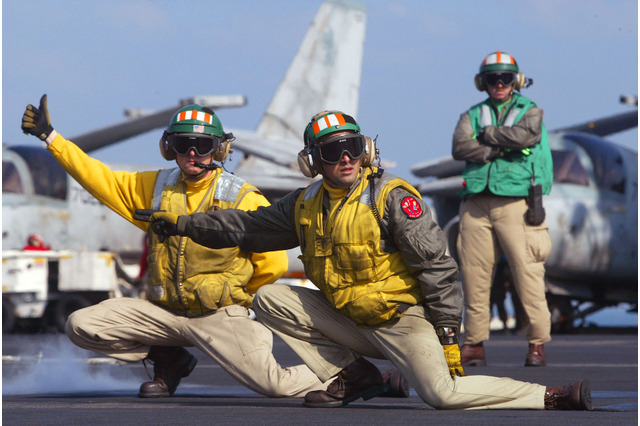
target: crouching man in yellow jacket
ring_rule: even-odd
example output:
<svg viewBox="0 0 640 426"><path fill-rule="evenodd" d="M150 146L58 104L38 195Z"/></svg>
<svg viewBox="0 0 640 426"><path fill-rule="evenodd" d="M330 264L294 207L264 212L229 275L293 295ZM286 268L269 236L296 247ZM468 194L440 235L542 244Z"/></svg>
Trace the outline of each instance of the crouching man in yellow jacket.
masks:
<svg viewBox="0 0 640 426"><path fill-rule="evenodd" d="M159 238L149 231L149 288L147 300L132 298L114 298L75 312L67 320L66 333L75 345L124 361L133 362L148 359L154 364L154 379L141 385L138 397L164 397L173 395L181 379L191 373L198 361L183 347L196 347L216 361L221 367L242 384L256 392L272 397L303 396L309 391L323 388L322 382L304 365L282 369L272 354L272 333L260 323L250 318L248 309L258 288L274 282L286 272L288 264L286 252L253 253L234 247L222 249L208 249L184 237ZM131 172L115 171L84 153L79 147L56 132L51 126L45 94L38 108L28 105L22 120L22 130L46 142L47 148L71 176L100 201L136 226L147 232L148 223L133 220L135 209L150 208L185 214L232 208L252 210L269 204L265 197L252 185L224 171L213 162L226 159L233 136L224 132L221 123L212 110L196 105L184 106L173 116L161 140L160 151L165 160L175 160L179 167L157 171Z"/></svg>

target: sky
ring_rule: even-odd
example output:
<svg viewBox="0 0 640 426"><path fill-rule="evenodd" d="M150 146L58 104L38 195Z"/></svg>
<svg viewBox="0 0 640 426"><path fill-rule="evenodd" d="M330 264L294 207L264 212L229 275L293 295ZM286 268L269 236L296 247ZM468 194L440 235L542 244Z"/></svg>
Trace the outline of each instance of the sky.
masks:
<svg viewBox="0 0 640 426"><path fill-rule="evenodd" d="M23 135L18 124L27 103L38 104L41 95L47 92L52 126L67 137L123 121L125 107L159 109L177 105L178 100L194 95L242 94L248 97L248 106L217 111L225 128L255 129L322 1L235 0L231 1L193 0L187 3L168 0L3 0L2 5L2 142L10 144L40 144L35 138ZM619 95L638 93L638 3L634 0L581 0L475 1L367 0L367 19L358 119L364 134L377 137L382 157L397 164L388 171L413 183L420 181L410 173L411 165L450 155L452 133L460 114L486 97L472 83L482 58L496 49L512 53L524 75L534 79L534 85L522 91L543 109L545 122L549 130L633 109L619 103ZM161 129L92 153L102 161L166 167L157 147ZM608 139L637 150L638 134L636 129L613 135Z"/></svg>

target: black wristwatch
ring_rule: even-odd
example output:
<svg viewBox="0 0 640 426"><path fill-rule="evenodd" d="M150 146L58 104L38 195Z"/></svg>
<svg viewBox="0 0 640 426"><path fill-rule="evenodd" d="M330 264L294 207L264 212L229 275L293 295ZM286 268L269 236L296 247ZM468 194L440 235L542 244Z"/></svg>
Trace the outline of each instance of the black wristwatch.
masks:
<svg viewBox="0 0 640 426"><path fill-rule="evenodd" d="M459 342L458 335L458 331L457 327L451 327L437 326L435 329L437 335L442 345L447 345L456 344Z"/></svg>

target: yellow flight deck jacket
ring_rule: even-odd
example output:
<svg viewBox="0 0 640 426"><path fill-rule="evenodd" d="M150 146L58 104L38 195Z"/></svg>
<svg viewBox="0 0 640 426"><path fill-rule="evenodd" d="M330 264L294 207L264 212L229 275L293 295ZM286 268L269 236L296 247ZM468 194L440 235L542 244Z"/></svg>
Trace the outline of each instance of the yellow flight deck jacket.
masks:
<svg viewBox="0 0 640 426"><path fill-rule="evenodd" d="M149 299L173 312L188 316L199 316L213 311L219 307L234 304L250 307L255 292L260 286L274 282L286 272L288 265L287 252L249 253L236 248L222 249L207 249L183 237L171 237L161 244L154 235L150 235L149 257L150 275ZM174 182L163 182L161 196L156 195L156 204L154 207L154 191L158 177L167 171L152 171L136 172L114 171L99 161L90 157L74 144L58 134L47 149L69 174L102 203L141 229L147 231L149 223L132 220L136 209L160 208L182 214L211 211L215 209L236 208L243 210L254 210L260 206L269 206L268 202L256 188L219 168L209 178L196 182L185 181L178 173ZM219 183L225 181L224 189Z"/></svg>
<svg viewBox="0 0 640 426"><path fill-rule="evenodd" d="M327 221L324 216L327 189L320 180L308 187L297 197L295 215L299 241L305 241L301 258L308 276L323 292L333 307L362 325L373 326L395 317L401 305L414 305L420 303L422 299L420 284L403 262L400 252L386 253L381 248L381 228L375 223L370 206L367 176L371 174L371 169L366 169L356 188L345 198L340 206ZM384 212L387 198L392 189L400 186L417 198L420 194L403 180L390 178L380 182L376 196L378 210Z"/></svg>

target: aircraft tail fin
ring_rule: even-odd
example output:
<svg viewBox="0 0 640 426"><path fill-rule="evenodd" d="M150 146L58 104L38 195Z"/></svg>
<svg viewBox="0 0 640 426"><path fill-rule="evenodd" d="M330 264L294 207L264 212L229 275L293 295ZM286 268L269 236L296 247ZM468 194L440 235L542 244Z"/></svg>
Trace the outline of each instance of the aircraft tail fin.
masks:
<svg viewBox="0 0 640 426"><path fill-rule="evenodd" d="M300 140L304 128L314 114L322 110L331 109L341 110L355 117L357 113L366 20L366 8L365 4L344 0L326 0L319 9L296 55L259 124L256 133L262 137Z"/></svg>

